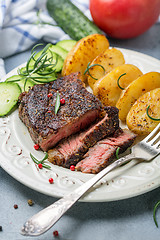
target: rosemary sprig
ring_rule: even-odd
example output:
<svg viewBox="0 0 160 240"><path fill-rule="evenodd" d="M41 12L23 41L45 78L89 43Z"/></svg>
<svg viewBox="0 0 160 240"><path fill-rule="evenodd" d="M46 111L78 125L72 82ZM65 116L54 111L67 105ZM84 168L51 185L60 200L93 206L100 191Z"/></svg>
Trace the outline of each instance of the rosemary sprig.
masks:
<svg viewBox="0 0 160 240"><path fill-rule="evenodd" d="M156 226L158 229L158 225L156 217L156 211L159 205L160 205L160 201L159 201L155 204L153 212L153 218Z"/></svg>
<svg viewBox="0 0 160 240"><path fill-rule="evenodd" d="M122 76L126 75L126 73L122 74L121 74L118 79L117 82L118 87L122 90L124 90L124 88L120 86L119 81Z"/></svg>
<svg viewBox="0 0 160 240"><path fill-rule="evenodd" d="M55 63L53 63L53 54L51 50L50 52L50 48L51 44L47 44L43 49L40 55L36 58L37 52L34 50L39 46L44 44L38 44L34 46L31 51L31 55L27 62L26 66L23 70L18 69L18 74L17 79L11 81L14 82L24 80L24 92L25 90L26 84L28 79L30 79L38 83L44 83L53 81L57 78L53 76L50 74L55 73L55 69L52 68L56 66L58 60L58 56L56 55Z"/></svg>
<svg viewBox="0 0 160 240"><path fill-rule="evenodd" d="M25 78L18 78L18 77L17 75L17 79L11 80L13 79L6 79L6 82L18 82L24 79Z"/></svg>
<svg viewBox="0 0 160 240"><path fill-rule="evenodd" d="M39 46L43 46L43 43L38 43L40 44L36 44L35 47L34 45L31 51L31 55L35 49Z"/></svg>
<svg viewBox="0 0 160 240"><path fill-rule="evenodd" d="M38 166L38 164L42 164L43 167L48 169L52 168L48 165L44 164L44 161L48 158L48 154L46 152L44 158L41 160L40 161L37 159L30 153L30 156L34 163L36 163Z"/></svg>
<svg viewBox="0 0 160 240"><path fill-rule="evenodd" d="M90 62L89 62L85 71L84 72L84 76L87 72L89 75L89 76L96 80L98 80L98 79L92 76L89 70L91 68L95 66L99 66L100 67L104 70L104 75L105 73L105 69L102 65L98 64L94 64L90 65Z"/></svg>
<svg viewBox="0 0 160 240"><path fill-rule="evenodd" d="M58 111L60 106L60 98L58 90L57 93L55 106L55 113L56 115Z"/></svg>
<svg viewBox="0 0 160 240"><path fill-rule="evenodd" d="M149 105L146 110L147 115L151 120L156 121L160 121L160 118L154 118L149 115L149 111L150 105Z"/></svg>

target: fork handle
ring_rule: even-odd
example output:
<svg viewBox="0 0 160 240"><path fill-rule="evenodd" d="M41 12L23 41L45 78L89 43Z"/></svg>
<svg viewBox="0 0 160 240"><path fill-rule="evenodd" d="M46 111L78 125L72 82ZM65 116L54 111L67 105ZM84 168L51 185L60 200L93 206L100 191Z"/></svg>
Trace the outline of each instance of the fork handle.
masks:
<svg viewBox="0 0 160 240"><path fill-rule="evenodd" d="M36 236L40 235L45 232L55 224L62 216L67 210L71 208L72 205L76 202L94 185L107 174L113 170L114 169L120 166L125 163L129 162L131 160L136 158L134 154L132 153L115 161L92 178L72 192L68 194L48 207L44 209L29 219L24 225L21 231L22 236L23 235L30 236Z"/></svg>

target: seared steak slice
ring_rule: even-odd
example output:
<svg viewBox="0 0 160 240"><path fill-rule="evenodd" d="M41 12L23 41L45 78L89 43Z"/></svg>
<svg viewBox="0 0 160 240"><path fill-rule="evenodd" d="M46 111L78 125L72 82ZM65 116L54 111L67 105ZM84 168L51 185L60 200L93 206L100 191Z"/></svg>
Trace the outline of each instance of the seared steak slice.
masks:
<svg viewBox="0 0 160 240"><path fill-rule="evenodd" d="M117 108L113 107L105 107L106 114L104 118L90 127L90 128L78 134L73 135L61 141L60 142L55 148L48 151L48 160L53 163L59 165L69 168L72 165L76 165L77 162L82 159L83 155L87 152L89 148L93 146L100 140L107 136L109 136L119 127L118 110Z"/></svg>
<svg viewBox="0 0 160 240"><path fill-rule="evenodd" d="M117 148L120 147L119 153L120 153L124 152L127 148L131 146L136 136L136 135L127 130L118 129L114 134L112 137L109 137L98 142L94 147L90 148L88 152L84 155L84 159L79 162L76 166L77 171L81 171L84 173L97 173L99 172L113 161L114 157L115 157Z"/></svg>
<svg viewBox="0 0 160 240"><path fill-rule="evenodd" d="M27 94L26 92L22 93L19 99L20 104L19 107L19 117L24 123L27 127L31 136L32 140L40 146L42 150L46 151L52 147L56 144L62 139L71 135L85 128L95 121L95 120L104 116L104 110L101 103L93 94L88 92L85 88L83 82L79 79L81 74L77 73L72 73L70 76L62 77L50 83L34 85ZM65 99L65 104L60 106L57 114L55 114L55 106L57 94L58 90L60 97Z"/></svg>

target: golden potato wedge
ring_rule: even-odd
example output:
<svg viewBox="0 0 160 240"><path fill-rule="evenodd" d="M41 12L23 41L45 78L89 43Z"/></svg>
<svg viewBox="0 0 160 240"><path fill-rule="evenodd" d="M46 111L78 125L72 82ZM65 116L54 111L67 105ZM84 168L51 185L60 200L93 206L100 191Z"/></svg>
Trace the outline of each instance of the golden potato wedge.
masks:
<svg viewBox="0 0 160 240"><path fill-rule="evenodd" d="M133 81L143 74L138 67L135 66L131 64L124 64L115 68L110 72L103 77L98 80L94 85L93 90L93 94L97 96L105 106L109 105L111 106L115 106L117 102L122 91L122 89L119 87L126 88L132 81ZM120 87L118 86L118 79L121 75L119 82Z"/></svg>
<svg viewBox="0 0 160 240"><path fill-rule="evenodd" d="M158 72L150 72L141 76L129 84L127 88L124 90L122 92L118 101L117 102L116 106L119 110L119 118L123 121L125 121L128 113L130 109L137 99L142 95L147 92L160 87L160 73Z"/></svg>
<svg viewBox="0 0 160 240"><path fill-rule="evenodd" d="M87 79L89 85L93 90L93 87L96 81L105 75L116 67L125 63L125 60L123 55L121 51L115 48L110 48L112 49L107 49L103 52L98 55L91 63L90 66L94 65L89 70L88 78ZM97 66L97 64L99 65L102 65L100 66ZM102 66L103 66L103 68L101 67ZM105 72L104 70L105 68Z"/></svg>
<svg viewBox="0 0 160 240"><path fill-rule="evenodd" d="M148 134L155 128L160 121L152 120L149 116L150 116L155 119L160 119L160 88L157 88L144 94L136 101L130 110L127 116L126 121L127 124L129 129L130 129L137 134L141 135ZM147 109L148 105L149 107L148 111L149 117L147 114Z"/></svg>
<svg viewBox="0 0 160 240"><path fill-rule="evenodd" d="M64 62L63 68L62 71L62 76L65 76L70 74L73 72L81 72L83 76L83 80L85 81L87 77L87 75L84 75L84 72L89 62L90 62L98 55L109 47L109 43L107 39L104 35L98 34L92 34L79 40L68 54Z"/></svg>

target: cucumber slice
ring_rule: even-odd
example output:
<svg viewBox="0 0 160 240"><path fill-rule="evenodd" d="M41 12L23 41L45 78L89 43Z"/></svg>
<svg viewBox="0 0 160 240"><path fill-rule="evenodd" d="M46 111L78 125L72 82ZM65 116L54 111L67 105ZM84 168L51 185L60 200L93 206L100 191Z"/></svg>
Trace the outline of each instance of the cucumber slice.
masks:
<svg viewBox="0 0 160 240"><path fill-rule="evenodd" d="M18 100L18 98L21 92L21 89L17 83L5 82L1 82L0 85L0 116L4 116L10 112L11 110L16 104Z"/></svg>
<svg viewBox="0 0 160 240"><path fill-rule="evenodd" d="M57 42L56 46L58 46L66 50L66 51L70 51L76 43L78 41L72 40L64 40Z"/></svg>
<svg viewBox="0 0 160 240"><path fill-rule="evenodd" d="M65 59L68 53L68 51L67 51L61 47L57 45L52 45L49 49L53 52L57 54L62 57L63 61Z"/></svg>
<svg viewBox="0 0 160 240"><path fill-rule="evenodd" d="M23 77L19 75L14 75L6 79L6 82L12 82L17 83L20 87L23 93L23 91L28 91L29 89L30 88L36 84L37 83L33 81L29 78L27 79L26 84L25 83L25 79L23 79ZM25 85L25 89L24 88L24 83Z"/></svg>
<svg viewBox="0 0 160 240"><path fill-rule="evenodd" d="M34 86L36 83L32 81L32 80L28 78L26 82L26 85L25 82L25 79L20 80L22 81L17 82L20 87L22 91L23 93L23 91L27 91L28 92L30 88ZM25 86L25 89L24 87L24 83L25 85Z"/></svg>
<svg viewBox="0 0 160 240"><path fill-rule="evenodd" d="M52 60L51 64L57 64L51 68L53 69L51 70L55 70L55 72L60 72L62 70L63 64L64 61L62 57L53 52L49 50L47 50L47 54L48 58L52 58ZM34 59L36 59L37 61L38 57L40 57L43 51L43 50L39 51L34 57ZM31 66L32 68L35 62L32 58L29 65L29 69ZM46 64L50 64L50 62L46 62Z"/></svg>

